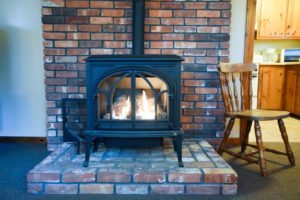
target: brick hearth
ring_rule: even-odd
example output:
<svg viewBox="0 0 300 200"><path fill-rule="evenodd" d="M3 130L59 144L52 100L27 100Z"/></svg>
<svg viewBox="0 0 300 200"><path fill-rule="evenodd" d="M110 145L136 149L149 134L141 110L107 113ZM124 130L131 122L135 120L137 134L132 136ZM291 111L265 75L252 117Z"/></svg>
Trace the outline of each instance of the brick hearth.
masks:
<svg viewBox="0 0 300 200"><path fill-rule="evenodd" d="M233 169L222 159L206 141L202 140L194 141L184 141L183 154L184 168L178 168L176 155L173 150L170 140L165 139L165 143L164 147L160 147L147 149L125 149L111 148L107 149L103 146L99 147L98 151L92 154L90 164L88 168L81 167L85 156L82 154L77 155L73 144L64 143L59 147L27 174L28 192L40 194L221 194L225 195L237 193L237 175Z"/></svg>

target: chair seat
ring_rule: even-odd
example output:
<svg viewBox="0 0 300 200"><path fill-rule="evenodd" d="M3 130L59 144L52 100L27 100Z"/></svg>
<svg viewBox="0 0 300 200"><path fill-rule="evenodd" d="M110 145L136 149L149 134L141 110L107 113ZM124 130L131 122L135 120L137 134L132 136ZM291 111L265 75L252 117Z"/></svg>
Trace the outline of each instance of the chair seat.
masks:
<svg viewBox="0 0 300 200"><path fill-rule="evenodd" d="M286 111L268 110L262 110L259 109L255 110L248 110L233 112L229 112L225 113L225 116L231 118L241 118L251 120L259 121L274 120L280 119L284 118L289 117L290 113Z"/></svg>

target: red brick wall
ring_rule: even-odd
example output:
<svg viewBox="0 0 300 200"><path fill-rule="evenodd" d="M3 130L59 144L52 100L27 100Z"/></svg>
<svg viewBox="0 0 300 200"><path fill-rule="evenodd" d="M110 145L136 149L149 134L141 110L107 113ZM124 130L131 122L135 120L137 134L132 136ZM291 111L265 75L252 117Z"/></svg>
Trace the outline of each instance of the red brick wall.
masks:
<svg viewBox="0 0 300 200"><path fill-rule="evenodd" d="M224 112L216 69L219 62L228 61L229 49L229 39L231 8L231 0L195 0L191 1L161 0L146 1L145 38L145 54L177 54L185 59L182 68L182 127L185 131L186 136L198 137L217 138L221 136L224 128ZM131 40L132 18L132 0L105 1L101 0L79 0L75 1L69 0L42 0L42 20L43 24L45 76L48 122L48 149L54 149L56 144L62 142L62 135L61 98L85 98L85 67L84 58L93 54L130 54L132 44Z"/></svg>

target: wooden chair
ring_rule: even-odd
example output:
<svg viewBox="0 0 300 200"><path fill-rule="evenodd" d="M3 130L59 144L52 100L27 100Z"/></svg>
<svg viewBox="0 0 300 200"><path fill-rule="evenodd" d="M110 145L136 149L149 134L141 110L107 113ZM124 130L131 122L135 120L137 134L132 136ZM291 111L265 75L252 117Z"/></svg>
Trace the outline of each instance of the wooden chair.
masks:
<svg viewBox="0 0 300 200"><path fill-rule="evenodd" d="M264 153L266 151L287 156L292 167L295 166L295 161L293 153L289 144L288 138L283 120L282 119L289 116L289 112L284 111L266 110L251 110L252 98L252 85L251 87L252 72L258 68L255 64L239 64L221 63L219 69L222 93L226 111L225 116L230 119L225 131L223 139L218 149L220 155L225 152L235 157L246 160L251 163L259 164L262 176L266 176L268 175ZM259 121L265 121L268 120L277 120L283 141L286 149L286 153L277 150L266 148L263 145L262 135ZM241 140L241 152L234 152L226 148L226 143L228 139L236 118L242 119L247 121L246 129L244 137ZM256 145L248 144L248 138L253 120L254 122L256 140ZM246 154L245 151L247 146L249 146L257 149L258 151ZM258 160L254 159L252 155L259 153Z"/></svg>

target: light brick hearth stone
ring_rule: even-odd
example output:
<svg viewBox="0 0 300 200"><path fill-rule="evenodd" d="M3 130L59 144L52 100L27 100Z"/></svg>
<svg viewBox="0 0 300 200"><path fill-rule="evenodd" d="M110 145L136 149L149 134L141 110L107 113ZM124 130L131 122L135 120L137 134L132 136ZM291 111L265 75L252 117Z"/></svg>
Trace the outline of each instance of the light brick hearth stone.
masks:
<svg viewBox="0 0 300 200"><path fill-rule="evenodd" d="M77 155L74 144L68 143L64 143L30 171L27 175L28 193L45 194L203 194L212 195L216 194L231 195L237 193L237 182L238 178L236 173L215 151L205 140L197 140L199 141L188 140L184 141L183 152L184 168L178 168L176 155L173 150L170 140L164 140L164 147L160 147L143 149L129 149L107 148L100 145L98 151L91 154L90 164L88 168L81 167L84 159L84 154Z"/></svg>

